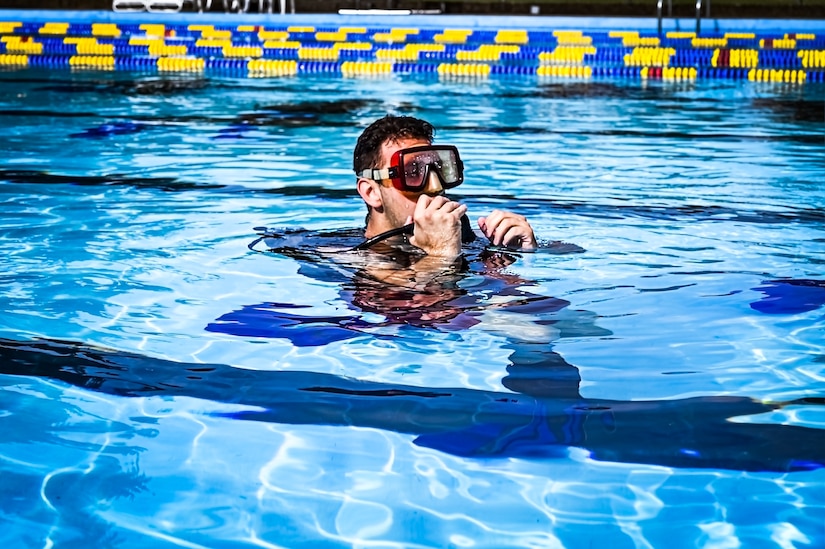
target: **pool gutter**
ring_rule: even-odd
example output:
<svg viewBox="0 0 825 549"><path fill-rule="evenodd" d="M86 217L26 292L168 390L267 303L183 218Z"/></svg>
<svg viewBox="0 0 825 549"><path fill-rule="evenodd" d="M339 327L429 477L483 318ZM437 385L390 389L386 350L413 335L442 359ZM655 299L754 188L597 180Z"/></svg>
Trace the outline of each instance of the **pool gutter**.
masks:
<svg viewBox="0 0 825 549"><path fill-rule="evenodd" d="M217 12L200 13L192 12L162 13L139 12L135 13L119 13L111 11L17 10L0 9L0 21L42 21L83 22L195 24L284 25L340 26L345 25L373 26L404 26L448 28L533 29L539 28L560 29L588 29L656 31L658 24L657 17L588 17L554 16L450 15L419 15L351 14L353 15L308 13L300 14L271 14L263 13L229 14ZM738 31L825 32L825 20L767 19L702 19L702 33L720 33ZM694 31L697 20L689 18L664 18L663 31Z"/></svg>

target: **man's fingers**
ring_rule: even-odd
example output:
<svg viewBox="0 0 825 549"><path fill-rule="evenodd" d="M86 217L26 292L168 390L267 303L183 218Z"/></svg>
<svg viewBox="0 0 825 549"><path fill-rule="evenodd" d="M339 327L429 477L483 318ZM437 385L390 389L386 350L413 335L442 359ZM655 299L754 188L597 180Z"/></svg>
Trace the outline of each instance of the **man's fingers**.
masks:
<svg viewBox="0 0 825 549"><path fill-rule="evenodd" d="M525 217L509 212L495 209L487 218L479 218L479 227L492 244L498 246L519 247L529 249L536 247L535 238L532 229Z"/></svg>
<svg viewBox="0 0 825 549"><path fill-rule="evenodd" d="M511 226L502 236L501 241L502 245L508 246L512 246L516 244L520 246L527 244L528 236L524 231L522 227L516 226Z"/></svg>
<svg viewBox="0 0 825 549"><path fill-rule="evenodd" d="M461 217L466 211L466 206L457 202L451 201L443 196L430 196L422 195L417 202L414 215L416 225L414 234L410 239L410 243L422 249L428 255L453 259L461 254Z"/></svg>
<svg viewBox="0 0 825 549"><path fill-rule="evenodd" d="M442 195L434 196L422 195L419 199L416 206L416 217L420 219L425 216L432 215L438 212L445 213L457 212L460 211L459 215L463 215L467 210L466 206L458 202L452 201Z"/></svg>
<svg viewBox="0 0 825 549"><path fill-rule="evenodd" d="M442 206L442 210L443 209L447 211L453 212L460 209L463 214L467 209L466 205L456 202L450 201Z"/></svg>
<svg viewBox="0 0 825 549"><path fill-rule="evenodd" d="M492 232L488 237L494 245L500 246L506 244L508 241L507 237L510 232L512 232L515 227L513 220L503 219L497 224Z"/></svg>
<svg viewBox="0 0 825 549"><path fill-rule="evenodd" d="M491 227L495 227L505 219L509 220L515 223L521 223L528 225L527 221L525 217L508 211L498 210L493 210L486 218L486 224Z"/></svg>

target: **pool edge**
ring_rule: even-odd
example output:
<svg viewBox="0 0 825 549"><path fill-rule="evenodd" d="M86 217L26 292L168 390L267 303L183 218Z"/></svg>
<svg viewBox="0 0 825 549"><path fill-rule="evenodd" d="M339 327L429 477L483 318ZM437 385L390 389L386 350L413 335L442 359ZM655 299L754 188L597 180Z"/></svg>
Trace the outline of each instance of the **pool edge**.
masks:
<svg viewBox="0 0 825 549"><path fill-rule="evenodd" d="M229 14L217 12L201 13L192 12L162 13L139 12L135 13L121 13L109 11L27 10L0 9L0 21L61 21L65 22L160 23L257 24L311 24L316 26L331 25L396 25L430 27L517 28L557 28L656 31L658 24L656 17L595 17L547 16L446 15L349 15L308 13L302 14ZM753 30L809 31L818 30L825 32L825 20L763 19L703 19L701 25L704 33ZM663 22L663 31L694 31L697 24L694 18L665 18Z"/></svg>

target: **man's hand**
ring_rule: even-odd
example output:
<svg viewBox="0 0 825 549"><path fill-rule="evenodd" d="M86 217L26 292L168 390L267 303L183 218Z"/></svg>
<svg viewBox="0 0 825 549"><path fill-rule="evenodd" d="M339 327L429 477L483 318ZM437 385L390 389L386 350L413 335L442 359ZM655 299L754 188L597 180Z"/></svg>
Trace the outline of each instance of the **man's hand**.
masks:
<svg viewBox="0 0 825 549"><path fill-rule="evenodd" d="M532 228L525 217L508 211L494 210L489 216L478 218L478 227L494 246L502 246L514 249L533 250L537 248L537 242Z"/></svg>
<svg viewBox="0 0 825 549"><path fill-rule="evenodd" d="M461 217L467 212L467 206L450 200L443 196L429 196L424 194L419 197L412 219L406 221L415 223L413 235L410 239L410 243L426 252L429 256L445 258L451 260L461 255Z"/></svg>

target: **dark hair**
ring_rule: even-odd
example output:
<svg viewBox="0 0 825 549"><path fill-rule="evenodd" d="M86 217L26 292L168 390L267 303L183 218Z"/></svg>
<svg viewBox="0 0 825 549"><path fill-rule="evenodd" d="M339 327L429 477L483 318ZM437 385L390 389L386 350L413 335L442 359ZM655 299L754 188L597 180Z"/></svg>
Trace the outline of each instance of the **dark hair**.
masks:
<svg viewBox="0 0 825 549"><path fill-rule="evenodd" d="M432 143L435 131L431 124L423 120L409 116L398 116L389 114L372 123L360 134L355 147L353 157L353 168L356 173L372 168L382 168L379 165L382 145L388 141L397 141L403 139L421 139Z"/></svg>

